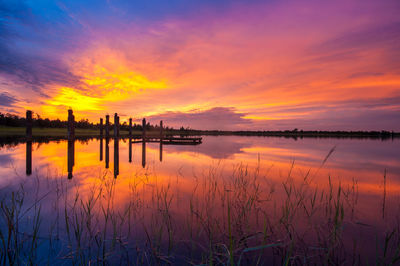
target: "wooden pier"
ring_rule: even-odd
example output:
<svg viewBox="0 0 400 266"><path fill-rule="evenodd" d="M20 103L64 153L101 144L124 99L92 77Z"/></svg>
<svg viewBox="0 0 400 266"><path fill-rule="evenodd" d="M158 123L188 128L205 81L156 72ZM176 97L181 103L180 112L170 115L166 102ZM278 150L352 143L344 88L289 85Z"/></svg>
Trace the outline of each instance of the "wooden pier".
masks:
<svg viewBox="0 0 400 266"><path fill-rule="evenodd" d="M145 138L145 142L154 143L161 143L164 145L198 145L202 143L202 138L200 137L173 137L166 137L164 136L163 138L157 137L147 137ZM132 141L132 143L139 143L143 142L143 139L138 140Z"/></svg>
<svg viewBox="0 0 400 266"><path fill-rule="evenodd" d="M160 121L159 132L146 132L151 128L144 117L142 121L142 134L133 136L132 118L129 118L128 131L129 129L129 162L132 163L132 143L142 143L142 167L146 168L146 142L151 143L159 143L160 156L159 157L160 163L163 159L163 145L198 145L202 143L202 137L186 137L175 135L166 135L165 129L163 125L163 121ZM110 124L110 117L107 113L105 117L105 124L103 118L100 118L98 125L100 141L100 161L105 160L105 168L109 170L110 156L110 149L109 145L111 128L113 129L114 149L114 176L116 179L119 174L119 141L125 137L120 135L121 124L120 123L120 117L115 112L113 125ZM75 165L75 125L76 127L75 117L72 109L68 109L67 132L68 145L67 154L67 159L68 179L73 179L73 169ZM32 175L32 131L33 121L32 116L33 114L31 110L26 110L26 175ZM103 144L103 138L105 134L105 144ZM103 151L105 154L104 159L103 157Z"/></svg>

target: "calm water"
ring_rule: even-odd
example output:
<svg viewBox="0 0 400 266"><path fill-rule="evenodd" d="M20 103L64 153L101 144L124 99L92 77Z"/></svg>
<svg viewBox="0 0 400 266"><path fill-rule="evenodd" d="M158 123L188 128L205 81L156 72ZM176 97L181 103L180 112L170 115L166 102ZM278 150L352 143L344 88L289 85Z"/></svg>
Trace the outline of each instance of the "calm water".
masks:
<svg viewBox="0 0 400 266"><path fill-rule="evenodd" d="M0 199L9 204L12 191L18 191L24 199L19 218L20 241L31 242L35 216L40 206L39 244L35 248L34 260L41 262L83 263L121 260L125 263L206 263L212 260L217 264L229 261L231 252L235 261L241 260L241 264L252 264L256 261L281 265L286 257L293 263L329 262L345 264L373 262L377 259L384 261L396 258L396 249L399 239L398 229L400 193L400 140L385 141L362 139L292 139L264 137L206 136L201 145L189 146L160 145L159 143L132 143L130 148L128 139L117 142L113 140L63 141L5 146L0 149ZM393 232L393 237L388 240L391 249L385 253L385 238ZM1 229L6 233L7 223L2 209ZM32 255L21 252L20 261L27 262Z"/></svg>

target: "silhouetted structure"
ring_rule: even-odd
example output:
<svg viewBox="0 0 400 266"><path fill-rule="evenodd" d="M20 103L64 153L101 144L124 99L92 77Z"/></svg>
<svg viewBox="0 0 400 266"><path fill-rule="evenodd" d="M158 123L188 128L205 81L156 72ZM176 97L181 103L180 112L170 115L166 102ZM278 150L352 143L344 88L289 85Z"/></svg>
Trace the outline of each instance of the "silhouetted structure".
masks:
<svg viewBox="0 0 400 266"><path fill-rule="evenodd" d="M145 141L146 137L146 120L147 119L143 118L142 123L142 140Z"/></svg>
<svg viewBox="0 0 400 266"><path fill-rule="evenodd" d="M31 141L32 139L32 111L28 110L26 112L26 137L27 141Z"/></svg>
<svg viewBox="0 0 400 266"><path fill-rule="evenodd" d="M26 144L26 175L28 175L28 176L32 174L32 143L31 141L27 141Z"/></svg>
<svg viewBox="0 0 400 266"><path fill-rule="evenodd" d="M119 118L117 114L118 113L115 113L114 118L114 138L119 138Z"/></svg>
<svg viewBox="0 0 400 266"><path fill-rule="evenodd" d="M75 141L73 140L69 140L68 143L68 179L72 179L73 175L74 159L74 145Z"/></svg>
<svg viewBox="0 0 400 266"><path fill-rule="evenodd" d="M103 118L100 118L100 125L99 123L100 131L100 136L102 139L103 135Z"/></svg>
<svg viewBox="0 0 400 266"><path fill-rule="evenodd" d="M68 140L74 140L75 136L75 119L73 113L73 112L70 108L68 111Z"/></svg>
<svg viewBox="0 0 400 266"><path fill-rule="evenodd" d="M164 133L163 132L163 122L161 119L160 124L160 140L162 143Z"/></svg>
<svg viewBox="0 0 400 266"><path fill-rule="evenodd" d="M129 137L131 140L132 136L132 118L129 118Z"/></svg>
<svg viewBox="0 0 400 266"><path fill-rule="evenodd" d="M106 138L109 138L109 126L110 128L109 119L109 115L106 115L106 122L105 126Z"/></svg>

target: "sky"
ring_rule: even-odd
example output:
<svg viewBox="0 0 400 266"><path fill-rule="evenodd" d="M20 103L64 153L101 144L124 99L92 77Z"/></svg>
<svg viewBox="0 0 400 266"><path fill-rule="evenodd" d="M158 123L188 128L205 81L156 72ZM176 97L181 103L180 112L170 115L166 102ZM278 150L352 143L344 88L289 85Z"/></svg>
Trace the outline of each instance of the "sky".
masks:
<svg viewBox="0 0 400 266"><path fill-rule="evenodd" d="M23 115L28 108L43 117L66 119L68 109L72 108L76 118L98 122L100 117L117 112L122 123L131 117L138 122L145 116L152 124L163 119L165 125L201 129L246 130L291 130L295 128L306 130L400 130L400 0L344 0L330 1L298 0L245 1L240 0L202 1L172 0L123 1L119 0L65 1L33 0L29 1L0 0L0 112Z"/></svg>

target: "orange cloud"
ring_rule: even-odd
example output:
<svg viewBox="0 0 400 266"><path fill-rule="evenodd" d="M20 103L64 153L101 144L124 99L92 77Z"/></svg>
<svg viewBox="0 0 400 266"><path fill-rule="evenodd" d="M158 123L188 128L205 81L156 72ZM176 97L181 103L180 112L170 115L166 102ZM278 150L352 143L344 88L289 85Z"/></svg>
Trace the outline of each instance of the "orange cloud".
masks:
<svg viewBox="0 0 400 266"><path fill-rule="evenodd" d="M191 113L194 109L203 112L219 107L232 107L241 114L243 119L255 122L248 127L255 129L270 129L265 122L280 120L295 120L299 123L296 127L306 126L310 119L323 121L328 129L343 115L344 111L350 109L359 116L354 121L367 120L373 109L359 105L357 110L351 105L358 101L381 101L380 106L389 98L399 97L400 76L397 71L396 44L398 19L392 13L388 14L380 4L376 3L354 15L354 5L333 6L329 4L311 5L294 3L290 5L277 4L266 6L262 4L235 7L218 14L206 13L207 20L194 15L190 18L165 18L150 24L143 28L132 22L117 29L96 29L91 32L91 38L84 49L66 54L64 59L74 77L80 77L80 84L75 86L51 86L48 92L50 99L44 99L41 109L46 115L62 112L61 108L71 107L93 121L98 119L99 111L124 114L135 117L154 116L170 112ZM398 104L393 104L385 110L392 111L391 116L400 108ZM387 121L384 129L391 129L393 124ZM359 126L367 130L366 123Z"/></svg>

